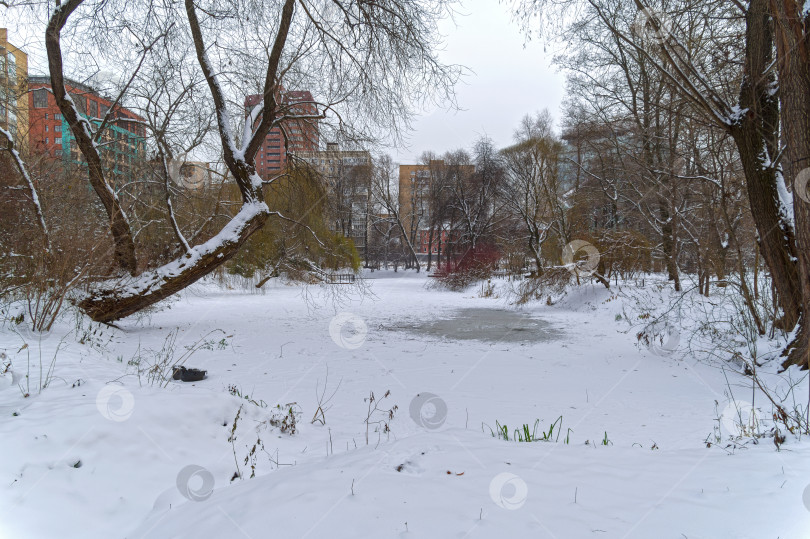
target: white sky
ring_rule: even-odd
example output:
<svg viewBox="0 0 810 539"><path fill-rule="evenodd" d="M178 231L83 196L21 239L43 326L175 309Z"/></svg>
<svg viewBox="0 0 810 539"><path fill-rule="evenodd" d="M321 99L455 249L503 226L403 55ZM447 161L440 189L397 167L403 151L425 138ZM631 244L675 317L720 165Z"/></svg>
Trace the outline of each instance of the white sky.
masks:
<svg viewBox="0 0 810 539"><path fill-rule="evenodd" d="M413 121L413 130L406 136L406 144L398 148L387 148L396 163L416 163L422 151L431 150L439 154L459 148L470 149L479 136L487 134L499 149L512 143L512 134L522 116L547 108L558 121L565 80L551 65L551 46L546 54L542 41L536 40L526 43L517 23L512 20L509 4L496 0L463 0L454 19L442 21L440 27L445 39L445 47L438 55L443 62L466 66L469 72L456 87L457 101L461 110L451 111L440 108L425 113ZM0 15L0 25L9 27L9 40L28 49L30 72L46 72L40 57L40 40L24 34L32 32L23 21L11 20L4 10ZM14 12L14 20L20 12Z"/></svg>
<svg viewBox="0 0 810 539"><path fill-rule="evenodd" d="M525 114L548 108L557 121L564 92L564 77L550 65L552 52L545 53L542 42L536 40L526 43L517 23L512 20L508 6L496 0L465 0L459 10L460 14L452 21L445 21L441 26L446 46L439 56L444 62L465 65L471 72L456 88L459 111L436 110L428 112L413 122L413 132L408 135L408 146L389 150L394 160L401 163L415 163L423 151L430 150L440 154L461 147L470 148L480 135L487 134L499 148L511 144L513 132L519 121Z"/></svg>

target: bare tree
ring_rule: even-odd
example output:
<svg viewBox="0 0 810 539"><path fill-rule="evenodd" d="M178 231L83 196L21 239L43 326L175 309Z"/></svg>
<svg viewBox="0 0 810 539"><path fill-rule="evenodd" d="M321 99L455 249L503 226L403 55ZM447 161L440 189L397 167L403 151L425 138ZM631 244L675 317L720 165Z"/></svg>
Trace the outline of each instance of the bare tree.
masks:
<svg viewBox="0 0 810 539"><path fill-rule="evenodd" d="M391 227L396 227L401 235L402 243L412 260L417 272L421 271L421 266L405 220L407 217L402 213L399 201L400 199L396 187L398 179L397 168L388 155L384 155L378 158L374 166L374 178L372 184L372 194L377 204L383 208L386 213ZM390 236L390 232L385 236Z"/></svg>
<svg viewBox="0 0 810 539"><path fill-rule="evenodd" d="M397 131L415 103L438 94L439 98L450 96L459 69L439 63L434 51L438 38L436 23L446 12L445 0L395 0L382 4L357 0L289 0L261 3L184 0L184 16L171 4L152 2L118 10L145 28L158 24L165 34L176 31L193 46L197 62L210 92L225 166L241 197L241 209L215 235L195 245L185 242L176 224L172 224L183 251L174 261L139 275L131 224L106 176L96 143L108 119L103 119L100 126L86 119L76 108L65 86L61 36L72 16L82 9L81 19L97 34L111 31L103 25L113 6L109 2L86 0L58 1L49 19L46 34L49 68L55 97L87 163L90 182L107 211L118 268L131 275L100 283L78 304L92 319L105 322L123 318L178 292L229 260L255 231L261 229L271 212L264 200L263 187L273 179L262 179L256 173L255 158L269 130L291 121L336 119L336 126L357 138L378 136L382 129ZM263 102L247 112L240 132L234 131L234 117L229 112L229 103L239 102L239 94L260 65ZM311 86L321 94L313 114L302 114L278 99L283 88ZM165 35L159 35L141 45L143 58ZM143 62L135 65L130 81L136 76ZM255 54L263 49L264 58Z"/></svg>
<svg viewBox="0 0 810 539"><path fill-rule="evenodd" d="M185 163L194 151L204 145L208 136L213 134L214 122L214 111L207 105L205 95L205 82L201 74L193 69L193 65L186 62L192 45L183 42L180 35L174 33L162 39L156 51L149 55L141 76L130 87L130 95L136 102L144 104L142 111L146 127L154 142L157 165L151 170L164 195L162 199L167 222L177 242L176 248L169 251L175 254L179 251L190 252L190 243L197 240L203 228L183 231L174 199L188 196L190 188L196 192L211 185L193 184L184 179L183 171L190 166ZM193 219L185 219L188 223L196 224Z"/></svg>
<svg viewBox="0 0 810 539"><path fill-rule="evenodd" d="M505 171L501 157L491 140L484 137L476 141L472 157L462 150L448 155L449 163L453 170L451 180L447 183L450 194L450 205L455 217L461 242L468 248L474 251L484 241L493 239L495 228L504 217L500 210L501 200L500 193L504 185Z"/></svg>
<svg viewBox="0 0 810 539"><path fill-rule="evenodd" d="M524 227L528 251L534 259L536 275L541 275L544 271L542 249L545 242L551 237L564 244L569 241L569 235L561 174L563 144L553 136L552 119L547 110L533 117L525 116L515 134L516 144L502 151L507 174L502 195L508 209L517 214Z"/></svg>
<svg viewBox="0 0 810 539"><path fill-rule="evenodd" d="M644 69L655 74L663 82L668 93L688 104L688 109L705 123L725 132L734 140L746 182L750 211L756 225L759 250L768 267L782 313L774 325L787 331L795 327L802 311L803 297L795 232L780 166L779 133L779 108L776 67L780 58L774 58L774 28L792 28L792 38L782 33L778 49L785 51L801 37L796 23L800 7L796 2L786 8L786 16L776 26L768 7L777 10L776 3L768 0L751 0L747 2L634 1L632 6L618 0L574 0L565 2L527 0L518 3L518 12L525 22L539 9L553 5L576 5L583 8L571 28L581 34L588 25L596 25L608 31L615 45L610 64L627 64L635 70ZM785 70L796 68L791 63L807 61L785 57ZM653 161L644 164L664 172L668 169ZM659 101L645 101L654 109ZM798 83L795 95L804 95ZM667 14L680 13L677 19Z"/></svg>
<svg viewBox="0 0 810 539"><path fill-rule="evenodd" d="M109 219L114 245L115 260L120 269L132 275L137 273L137 262L133 237L129 221L116 194L105 177L105 171L97 144L111 116L117 112L112 106L100 126L96 126L80 113L67 91L64 74L61 34L69 18L85 0L69 0L63 4L57 3L46 29L46 47L51 79L51 88L57 104L70 128L87 163L89 181L106 211Z"/></svg>
<svg viewBox="0 0 810 539"><path fill-rule="evenodd" d="M52 250L50 236L47 225L45 221L42 208L37 190L33 180L27 167L15 145L13 137L9 132L4 129L0 128L0 136L5 143L5 147L1 150L8 152L17 171L22 179L30 201L30 205L36 217L36 221L40 232L43 244L43 251L46 255L50 255Z"/></svg>

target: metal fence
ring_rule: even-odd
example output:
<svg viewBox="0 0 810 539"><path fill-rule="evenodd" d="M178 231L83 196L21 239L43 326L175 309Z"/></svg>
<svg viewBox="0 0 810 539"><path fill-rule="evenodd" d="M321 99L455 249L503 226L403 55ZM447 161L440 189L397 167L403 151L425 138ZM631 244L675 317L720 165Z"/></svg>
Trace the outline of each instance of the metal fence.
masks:
<svg viewBox="0 0 810 539"><path fill-rule="evenodd" d="M356 275L351 273L326 273L325 276L324 281L329 284L353 284L356 279Z"/></svg>

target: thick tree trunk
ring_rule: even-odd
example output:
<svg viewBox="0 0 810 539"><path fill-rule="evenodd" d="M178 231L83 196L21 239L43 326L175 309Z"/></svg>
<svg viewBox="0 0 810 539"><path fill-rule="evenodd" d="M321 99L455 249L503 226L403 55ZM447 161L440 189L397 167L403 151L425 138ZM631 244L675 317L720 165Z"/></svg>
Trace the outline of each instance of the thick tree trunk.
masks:
<svg viewBox="0 0 810 539"><path fill-rule="evenodd" d="M68 124L87 163L90 183L103 205L108 216L114 245L114 258L119 268L134 276L137 270L137 262L134 242L129 223L116 194L107 182L99 153L93 140L90 122L85 118L81 117L65 87L60 39L62 30L73 11L81 5L84 0L70 0L56 8L46 28L46 47L53 94L61 113Z"/></svg>
<svg viewBox="0 0 810 539"><path fill-rule="evenodd" d="M276 120L276 75L293 14L295 0L285 0L278 32L269 60L264 92L265 99L264 116L252 136L241 150L237 148L228 123L225 99L214 72L207 58L200 25L196 13L193 0L186 0L185 4L198 61L208 84L217 112L220 138L222 142L224 161L239 188L243 204L238 214L228 222L218 234L203 244L194 247L174 261L131 280L115 280L96 287L79 305L93 320L103 322L113 321L133 314L185 288L216 269L235 255L247 239L264 225L270 212L264 201L263 184L255 170L254 161L260 145Z"/></svg>
<svg viewBox="0 0 810 539"><path fill-rule="evenodd" d="M663 223L661 227L662 239L662 244L665 257L666 268L668 275L668 279L673 282L675 291L680 293L681 289L679 273L677 262L677 247L674 235L674 228L671 215L668 208L666 200L661 200L659 210L661 219Z"/></svg>
<svg viewBox="0 0 810 539"><path fill-rule="evenodd" d="M187 287L214 270L234 256L251 234L263 226L269 215L269 208L262 202L244 205L238 215L216 236L207 242L195 247L178 259L152 271L146 272L133 279L112 281L93 290L88 296L77 305L96 322L109 322L120 319L135 313L164 299Z"/></svg>
<svg viewBox="0 0 810 539"><path fill-rule="evenodd" d="M786 180L793 183L793 208L796 236L796 252L800 282L800 294L796 299L800 300L802 312L799 329L794 339L786 349L787 359L782 366L798 365L805 369L810 368L810 281L810 201L808 197L807 184L797 180L801 174L810 174L810 11L803 13L803 3L796 0L770 0L770 7L774 22L780 90L781 112L785 157L782 162Z"/></svg>
<svg viewBox="0 0 810 539"><path fill-rule="evenodd" d="M775 321L778 326L788 331L792 330L798 322L801 310L801 291L793 227L779 197L777 168L773 161L777 153L777 140L779 113L777 98L773 94L774 76L767 74L772 62L773 37L770 16L767 10L767 0L752 0L747 14L746 41L746 60L740 94L740 113L730 132L736 143L745 175L750 207L757 228L760 251L769 269L783 314L781 320Z"/></svg>
<svg viewBox="0 0 810 539"><path fill-rule="evenodd" d="M797 323L801 309L801 293L799 285L799 274L795 263L796 257L794 232L782 211L777 190L776 170L763 164L761 139L754 125L748 125L733 132L745 174L749 203L758 233L758 244L778 294L778 303L783 312L781 320L775 322L783 329L790 332ZM751 124L751 120L742 120L742 125Z"/></svg>

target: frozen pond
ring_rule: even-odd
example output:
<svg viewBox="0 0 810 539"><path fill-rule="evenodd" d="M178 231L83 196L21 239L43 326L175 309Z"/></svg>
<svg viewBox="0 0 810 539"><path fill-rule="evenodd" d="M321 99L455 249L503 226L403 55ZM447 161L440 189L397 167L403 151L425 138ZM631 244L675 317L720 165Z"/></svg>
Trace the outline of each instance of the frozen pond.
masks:
<svg viewBox="0 0 810 539"><path fill-rule="evenodd" d="M527 313L504 309L466 308L454 312L452 318L447 318L399 325L392 329L403 330L412 333L454 340L474 340L511 343L526 342L544 342L556 340L562 337L562 331L553 327L545 320L533 318Z"/></svg>

